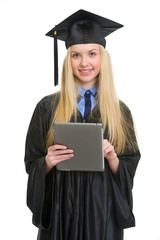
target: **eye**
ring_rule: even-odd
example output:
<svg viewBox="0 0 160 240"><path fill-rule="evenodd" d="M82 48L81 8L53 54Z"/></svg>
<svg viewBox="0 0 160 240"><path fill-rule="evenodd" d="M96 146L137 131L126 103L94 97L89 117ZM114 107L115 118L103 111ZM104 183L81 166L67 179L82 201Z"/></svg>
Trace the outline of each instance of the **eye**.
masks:
<svg viewBox="0 0 160 240"><path fill-rule="evenodd" d="M92 57L96 55L96 53L94 52L90 52L89 55L90 56Z"/></svg>
<svg viewBox="0 0 160 240"><path fill-rule="evenodd" d="M76 53L71 56L74 58L78 58L80 55L77 53Z"/></svg>

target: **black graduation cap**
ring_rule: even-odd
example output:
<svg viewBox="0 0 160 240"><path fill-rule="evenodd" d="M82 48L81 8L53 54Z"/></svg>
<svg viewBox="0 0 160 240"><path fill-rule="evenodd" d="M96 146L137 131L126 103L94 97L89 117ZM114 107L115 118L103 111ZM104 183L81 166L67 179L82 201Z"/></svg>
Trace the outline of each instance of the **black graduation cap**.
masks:
<svg viewBox="0 0 160 240"><path fill-rule="evenodd" d="M120 24L103 17L81 9L73 14L57 25L46 34L46 36L49 36L54 38L54 81L55 87L58 83L58 58L57 39L64 41L67 49L71 46L77 44L97 43L105 47L106 43L105 37L116 30L124 26Z"/></svg>

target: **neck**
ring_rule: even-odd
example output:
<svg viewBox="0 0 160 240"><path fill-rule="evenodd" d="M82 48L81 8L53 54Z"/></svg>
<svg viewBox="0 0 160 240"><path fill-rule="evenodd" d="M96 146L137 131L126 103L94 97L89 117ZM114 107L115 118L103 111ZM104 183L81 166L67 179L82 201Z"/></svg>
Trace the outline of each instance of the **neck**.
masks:
<svg viewBox="0 0 160 240"><path fill-rule="evenodd" d="M81 88L88 90L92 88L96 85L97 81L97 78L95 79L91 82L83 82L79 80L78 79L78 83L79 87L83 87Z"/></svg>

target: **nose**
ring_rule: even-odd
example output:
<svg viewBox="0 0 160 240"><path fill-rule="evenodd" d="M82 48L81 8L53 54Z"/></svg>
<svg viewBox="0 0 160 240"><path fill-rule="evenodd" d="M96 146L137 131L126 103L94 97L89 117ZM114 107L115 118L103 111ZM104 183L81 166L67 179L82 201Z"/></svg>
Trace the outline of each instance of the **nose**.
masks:
<svg viewBox="0 0 160 240"><path fill-rule="evenodd" d="M81 62L80 63L81 67L85 67L89 65L88 64L87 57L86 56L82 56L81 58Z"/></svg>

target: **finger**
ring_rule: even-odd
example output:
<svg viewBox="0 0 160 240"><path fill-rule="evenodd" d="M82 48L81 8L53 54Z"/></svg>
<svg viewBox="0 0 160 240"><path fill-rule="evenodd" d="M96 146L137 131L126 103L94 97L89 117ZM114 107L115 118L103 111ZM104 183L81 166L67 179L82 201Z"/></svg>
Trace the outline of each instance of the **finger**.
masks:
<svg viewBox="0 0 160 240"><path fill-rule="evenodd" d="M114 148L111 144L109 147L104 150L105 154L109 153L110 152L114 151Z"/></svg>
<svg viewBox="0 0 160 240"><path fill-rule="evenodd" d="M54 148L54 150L63 149L67 149L67 146L63 145L59 145L57 144L52 146L54 146L53 150Z"/></svg>
<svg viewBox="0 0 160 240"><path fill-rule="evenodd" d="M104 150L105 150L111 146L113 146L108 142L104 144Z"/></svg>
<svg viewBox="0 0 160 240"><path fill-rule="evenodd" d="M73 153L73 149L59 150L60 149L56 150L49 150L47 155L51 156L55 156L63 154L72 153Z"/></svg>
<svg viewBox="0 0 160 240"><path fill-rule="evenodd" d="M68 160L75 155L72 154L68 155L70 154L67 155L63 155L56 157L56 160L55 157L52 161L50 158L48 165L49 167L50 165L50 169L51 168L57 165L57 163L67 160Z"/></svg>
<svg viewBox="0 0 160 240"><path fill-rule="evenodd" d="M64 145L60 145L56 144L56 145L51 146L47 149L50 151L55 151L59 149L66 149L68 148Z"/></svg>
<svg viewBox="0 0 160 240"><path fill-rule="evenodd" d="M55 155L54 156L62 155L67 154L73 153L73 150L71 149L69 149L65 150L57 150L51 153Z"/></svg>
<svg viewBox="0 0 160 240"><path fill-rule="evenodd" d="M104 144L105 144L109 143L107 139L103 139Z"/></svg>
<svg viewBox="0 0 160 240"><path fill-rule="evenodd" d="M54 160L51 161L55 163L57 162L66 160L71 158L75 155L73 154L67 154L63 155L60 155L55 157Z"/></svg>

